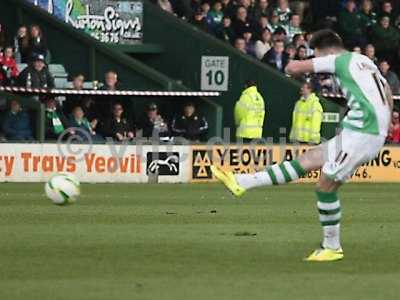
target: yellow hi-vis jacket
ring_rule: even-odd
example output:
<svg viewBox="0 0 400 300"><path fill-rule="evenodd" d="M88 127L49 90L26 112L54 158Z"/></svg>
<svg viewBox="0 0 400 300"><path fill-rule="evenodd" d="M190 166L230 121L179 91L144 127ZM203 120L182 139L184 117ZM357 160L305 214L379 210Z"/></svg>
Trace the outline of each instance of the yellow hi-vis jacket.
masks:
<svg viewBox="0 0 400 300"><path fill-rule="evenodd" d="M235 103L234 115L236 127L236 136L238 137L251 139L262 138L262 133L265 113L264 100L260 93L258 91L256 86L251 86L243 91L239 100Z"/></svg>
<svg viewBox="0 0 400 300"><path fill-rule="evenodd" d="M320 132L323 114L323 110L318 97L312 92L306 99L303 97L298 100L296 104L293 112L292 127L290 135L290 140L293 141L318 144L320 143Z"/></svg>

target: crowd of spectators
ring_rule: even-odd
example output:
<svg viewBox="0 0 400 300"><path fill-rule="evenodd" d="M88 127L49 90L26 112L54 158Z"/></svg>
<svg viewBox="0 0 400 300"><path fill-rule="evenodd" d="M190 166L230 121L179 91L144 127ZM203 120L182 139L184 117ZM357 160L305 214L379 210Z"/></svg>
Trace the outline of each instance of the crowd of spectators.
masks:
<svg viewBox="0 0 400 300"><path fill-rule="evenodd" d="M182 112L170 117L169 122L162 114L156 103L151 103L147 105L144 112L140 114L141 118L137 121L125 110L128 103L125 99L115 99L74 95L65 97L62 101L53 97L47 97L39 99L45 105L45 140L56 140L65 136L76 135L83 141L104 142L107 137L119 142L130 141L138 137L153 139L166 142L171 141L175 137L181 137L193 141L199 141L205 138L208 128L208 124L204 117L197 113L195 105L192 101L184 106ZM4 28L0 26L0 85L7 86L13 85L30 88L55 88L55 81L48 67L50 55L42 30L38 25L22 26L18 29L12 45L7 44ZM9 102L8 110L1 114L0 126L0 138L10 140L22 140L29 141L34 139L33 124L32 117L28 110L24 109L19 101L15 99ZM104 83L93 82L92 88L109 91L123 90L123 86L119 80L117 72L111 70L104 74ZM83 74L78 74L72 78L72 88L76 90L84 90L85 78ZM23 65L25 67L21 70L17 67Z"/></svg>

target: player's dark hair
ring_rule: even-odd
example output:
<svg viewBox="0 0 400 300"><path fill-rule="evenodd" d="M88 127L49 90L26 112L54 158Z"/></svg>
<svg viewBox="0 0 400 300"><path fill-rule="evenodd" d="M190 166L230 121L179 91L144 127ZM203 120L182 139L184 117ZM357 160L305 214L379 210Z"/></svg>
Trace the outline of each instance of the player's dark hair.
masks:
<svg viewBox="0 0 400 300"><path fill-rule="evenodd" d="M328 29L324 29L318 31L314 33L310 42L310 46L312 49L316 49L316 48L320 49L335 48L343 48L343 42L341 38L337 33L332 30Z"/></svg>

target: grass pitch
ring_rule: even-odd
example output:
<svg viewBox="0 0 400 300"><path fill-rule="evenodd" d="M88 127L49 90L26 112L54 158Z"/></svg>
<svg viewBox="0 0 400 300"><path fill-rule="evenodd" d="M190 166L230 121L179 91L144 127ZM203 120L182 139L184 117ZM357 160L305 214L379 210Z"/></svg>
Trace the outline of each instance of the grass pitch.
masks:
<svg viewBox="0 0 400 300"><path fill-rule="evenodd" d="M317 218L313 185L294 185L261 189L249 193L241 200L232 199L220 185L145 185L111 184L83 185L83 195L77 204L69 207L57 207L43 196L43 184L0 184L0 300L29 299L82 299L87 300L116 299L165 300L198 299L297 299L398 299L400 291L400 185L357 184L345 186L341 192L344 217L342 225L345 260L329 264L307 263L301 260L320 243L321 231Z"/></svg>

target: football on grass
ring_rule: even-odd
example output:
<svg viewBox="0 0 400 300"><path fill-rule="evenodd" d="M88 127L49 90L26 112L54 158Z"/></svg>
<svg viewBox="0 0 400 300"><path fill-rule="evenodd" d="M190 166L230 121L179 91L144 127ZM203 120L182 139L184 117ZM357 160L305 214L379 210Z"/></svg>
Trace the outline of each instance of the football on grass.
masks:
<svg viewBox="0 0 400 300"><path fill-rule="evenodd" d="M54 204L59 205L66 205L71 204L76 202L80 194L80 183L73 175L64 173L60 173L51 177L45 185L45 191L46 195Z"/></svg>

